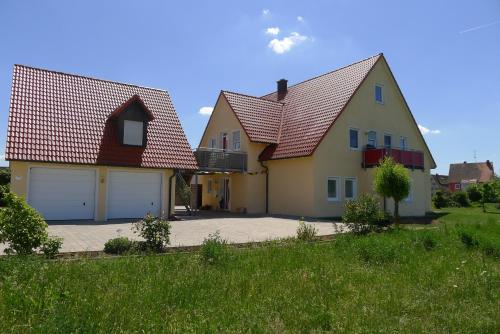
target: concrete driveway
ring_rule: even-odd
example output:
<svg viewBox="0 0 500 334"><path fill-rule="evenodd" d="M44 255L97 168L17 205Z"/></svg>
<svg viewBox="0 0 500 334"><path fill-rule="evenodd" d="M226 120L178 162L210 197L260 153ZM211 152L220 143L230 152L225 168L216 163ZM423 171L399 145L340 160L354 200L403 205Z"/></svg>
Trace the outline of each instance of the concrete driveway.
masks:
<svg viewBox="0 0 500 334"><path fill-rule="evenodd" d="M219 231L222 237L233 243L255 242L295 236L299 220L295 218L239 216L223 215L215 217L194 217L178 221L172 221L171 240L170 247L200 245L209 234ZM131 231L132 221L110 221L106 222L82 221L72 221L68 222L49 222L49 235L61 236L64 240L61 252L100 251L104 249L104 243L110 239L122 236L138 240L138 236ZM323 221L305 222L314 225L318 231L318 235L329 235L337 233L344 228L342 224ZM0 243L0 255L4 249Z"/></svg>

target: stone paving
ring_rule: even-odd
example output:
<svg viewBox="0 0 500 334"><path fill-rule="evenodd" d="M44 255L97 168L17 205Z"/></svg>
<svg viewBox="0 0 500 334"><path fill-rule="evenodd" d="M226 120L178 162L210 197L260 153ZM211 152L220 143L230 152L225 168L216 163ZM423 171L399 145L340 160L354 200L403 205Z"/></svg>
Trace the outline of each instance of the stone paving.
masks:
<svg viewBox="0 0 500 334"><path fill-rule="evenodd" d="M260 217L229 215L220 214L213 216L184 217L186 219L171 222L171 246L191 246L200 245L209 234L219 231L222 237L233 243L255 242L295 236L298 225L298 219L287 217L274 217L266 216ZM111 221L105 222L83 221L49 222L49 235L61 236L64 240L61 252L99 251L103 250L105 242L110 239L122 236L137 240L139 239L131 229L133 221ZM343 224L323 221L309 221L305 223L314 225L318 231L318 235L331 235L339 232L344 228ZM3 247L0 243L0 254L3 254Z"/></svg>

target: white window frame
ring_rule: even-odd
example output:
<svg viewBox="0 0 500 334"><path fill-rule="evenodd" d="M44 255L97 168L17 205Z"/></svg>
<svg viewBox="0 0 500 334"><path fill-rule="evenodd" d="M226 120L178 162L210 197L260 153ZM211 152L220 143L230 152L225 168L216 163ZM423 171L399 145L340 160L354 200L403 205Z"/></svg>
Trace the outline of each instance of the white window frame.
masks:
<svg viewBox="0 0 500 334"><path fill-rule="evenodd" d="M336 202L340 201L340 184L341 178L336 176L331 176L333 177L327 177L327 188L326 186L327 200L329 202ZM336 197L330 197L328 191L328 184L330 180L335 180L336 182Z"/></svg>
<svg viewBox="0 0 500 334"><path fill-rule="evenodd" d="M384 148L393 148L394 144L393 146L393 137L391 133L385 132L383 138L383 144ZM390 147L387 147L385 141L386 136L391 138L391 143Z"/></svg>
<svg viewBox="0 0 500 334"><path fill-rule="evenodd" d="M456 183L455 186L455 190L460 190L461 188L461 184L460 183Z"/></svg>
<svg viewBox="0 0 500 334"><path fill-rule="evenodd" d="M359 129L354 127L350 127L348 130L348 146L350 150L356 151L360 150L360 141L359 134L360 130ZM352 147L351 144L351 139L350 135L351 131L352 130L357 132L357 147Z"/></svg>
<svg viewBox="0 0 500 334"><path fill-rule="evenodd" d="M343 195L345 200L353 200L357 198L357 178L355 177L344 177L343 186L344 186L344 190ZM353 185L353 196L351 197L347 197L346 192L346 181L352 181Z"/></svg>
<svg viewBox="0 0 500 334"><path fill-rule="evenodd" d="M133 146L144 146L144 122L140 121L124 120L123 129L123 144Z"/></svg>
<svg viewBox="0 0 500 334"><path fill-rule="evenodd" d="M379 104L383 105L385 101L384 96L384 85L376 83L374 89L374 99L377 104ZM381 101L379 101L377 100L377 96L376 91L377 93L377 88L380 88L381 94Z"/></svg>
<svg viewBox="0 0 500 334"><path fill-rule="evenodd" d="M209 148L215 149L216 147L217 149L217 139L215 138L210 138L209 143Z"/></svg>
<svg viewBox="0 0 500 334"><path fill-rule="evenodd" d="M369 137L370 133L374 133L375 135L375 142L373 148L377 148L378 141L377 139L378 135L377 137L377 131L373 130L370 130L366 132L366 145L368 148L369 142Z"/></svg>
<svg viewBox="0 0 500 334"><path fill-rule="evenodd" d="M240 151L241 149L241 134L240 130L236 130L232 131L232 150L235 151ZM236 132L238 135L238 142L235 141L235 136ZM237 146L235 145L238 144Z"/></svg>
<svg viewBox="0 0 500 334"><path fill-rule="evenodd" d="M402 136L400 136L400 141L399 145L401 150L408 150L409 145L408 144L408 137ZM403 147L402 142L404 140L405 145Z"/></svg>

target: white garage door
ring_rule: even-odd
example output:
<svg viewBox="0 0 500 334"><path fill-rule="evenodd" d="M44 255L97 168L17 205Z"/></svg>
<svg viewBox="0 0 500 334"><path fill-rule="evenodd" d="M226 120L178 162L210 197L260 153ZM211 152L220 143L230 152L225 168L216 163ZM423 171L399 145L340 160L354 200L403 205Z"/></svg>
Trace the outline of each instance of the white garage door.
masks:
<svg viewBox="0 0 500 334"><path fill-rule="evenodd" d="M161 173L136 172L113 171L109 173L107 203L107 215L108 219L125 218L140 218L144 216L149 212L157 216L160 214L161 206L161 186L162 182Z"/></svg>
<svg viewBox="0 0 500 334"><path fill-rule="evenodd" d="M46 220L87 219L93 219L95 210L95 198L96 176L94 170L52 168L30 168L28 203L43 215Z"/></svg>

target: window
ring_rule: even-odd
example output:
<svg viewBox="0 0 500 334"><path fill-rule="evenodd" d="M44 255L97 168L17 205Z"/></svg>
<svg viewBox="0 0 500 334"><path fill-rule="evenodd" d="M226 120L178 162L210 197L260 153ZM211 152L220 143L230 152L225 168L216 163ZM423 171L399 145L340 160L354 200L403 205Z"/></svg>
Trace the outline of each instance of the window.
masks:
<svg viewBox="0 0 500 334"><path fill-rule="evenodd" d="M208 179L207 186L207 191L210 195L212 192L213 187L212 183L212 179Z"/></svg>
<svg viewBox="0 0 500 334"><path fill-rule="evenodd" d="M327 197L328 201L338 201L339 199L338 194L339 196L339 178L337 177L328 177L327 184Z"/></svg>
<svg viewBox="0 0 500 334"><path fill-rule="evenodd" d="M400 146L401 150L407 150L408 148L408 141L407 137L400 137Z"/></svg>
<svg viewBox="0 0 500 334"><path fill-rule="evenodd" d="M349 147L352 149L357 149L359 148L358 139L358 132L360 132L356 129L350 129L349 132Z"/></svg>
<svg viewBox="0 0 500 334"><path fill-rule="evenodd" d="M239 151L241 147L240 136L240 131L238 130L233 132L233 150L235 151Z"/></svg>
<svg viewBox="0 0 500 334"><path fill-rule="evenodd" d="M383 104L383 87L380 85L375 85L375 101L380 104Z"/></svg>
<svg viewBox="0 0 500 334"><path fill-rule="evenodd" d="M455 189L457 190L461 189L461 184L460 183L456 183L455 185Z"/></svg>
<svg viewBox="0 0 500 334"><path fill-rule="evenodd" d="M377 144L376 133L375 131L369 131L367 135L367 147L370 148L376 148Z"/></svg>
<svg viewBox="0 0 500 334"><path fill-rule="evenodd" d="M138 121L124 120L124 124L123 145L143 146L143 122Z"/></svg>
<svg viewBox="0 0 500 334"><path fill-rule="evenodd" d="M228 140L227 136L228 137L227 133L223 132L222 134L221 132L221 146L220 148L224 150L226 150L228 147Z"/></svg>
<svg viewBox="0 0 500 334"><path fill-rule="evenodd" d="M344 180L344 198L347 200L355 199L357 195L357 185L356 178L354 177L346 177Z"/></svg>
<svg viewBox="0 0 500 334"><path fill-rule="evenodd" d="M216 148L217 145L216 140L215 138L211 138L209 143L209 147L212 148Z"/></svg>
<svg viewBox="0 0 500 334"><path fill-rule="evenodd" d="M392 144L392 136L389 134L385 134L384 137L384 147L387 148L391 148Z"/></svg>
<svg viewBox="0 0 500 334"><path fill-rule="evenodd" d="M411 179L410 182L409 192L408 196L403 200L406 202L411 202L413 197L413 183Z"/></svg>

